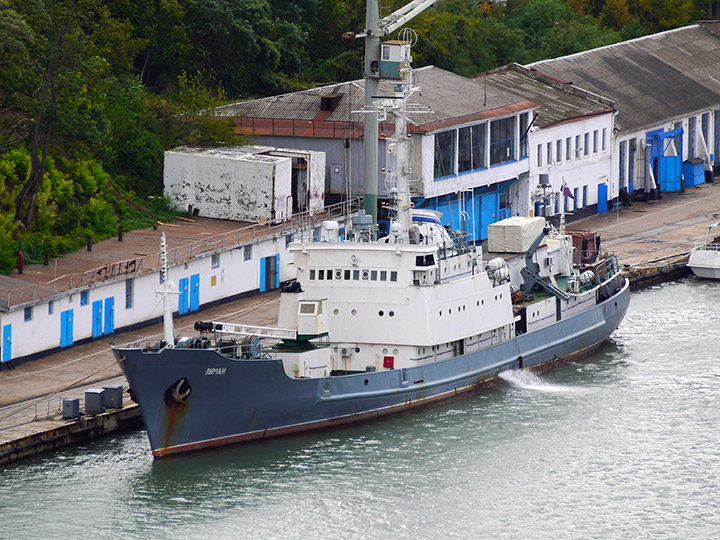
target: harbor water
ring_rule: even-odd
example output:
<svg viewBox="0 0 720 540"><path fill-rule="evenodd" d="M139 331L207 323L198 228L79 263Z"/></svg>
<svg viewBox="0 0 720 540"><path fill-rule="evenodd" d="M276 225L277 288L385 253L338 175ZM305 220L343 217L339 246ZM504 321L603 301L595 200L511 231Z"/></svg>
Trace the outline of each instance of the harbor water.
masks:
<svg viewBox="0 0 720 540"><path fill-rule="evenodd" d="M493 388L372 423L154 461L145 434L140 430L30 459L0 470L0 539L85 538L160 539L164 538L353 539L527 538L540 539L708 539L720 537L720 514L717 501L720 467L720 284L689 279L633 293L628 316L609 342L591 356L542 373L510 372Z"/></svg>

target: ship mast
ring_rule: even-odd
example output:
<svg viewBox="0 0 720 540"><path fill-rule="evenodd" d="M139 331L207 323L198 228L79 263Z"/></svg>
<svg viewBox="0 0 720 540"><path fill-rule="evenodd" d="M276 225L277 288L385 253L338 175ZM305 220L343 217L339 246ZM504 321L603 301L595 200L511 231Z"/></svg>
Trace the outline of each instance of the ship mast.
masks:
<svg viewBox="0 0 720 540"><path fill-rule="evenodd" d="M374 102L378 97L380 77L380 50L381 38L390 34L434 4L437 0L414 0L386 17L379 19L378 0L367 0L366 7L366 28L364 32L352 37L365 39L365 61L364 74L365 96L364 135L364 205L365 213L372 216L373 224L377 224L378 170L378 115Z"/></svg>
<svg viewBox="0 0 720 540"><path fill-rule="evenodd" d="M163 304L163 324L165 347L174 347L175 343L174 327L172 315L171 295L173 292L174 284L169 279L167 261L167 245L164 231L161 236L161 275L163 282L163 289L157 293L162 296Z"/></svg>

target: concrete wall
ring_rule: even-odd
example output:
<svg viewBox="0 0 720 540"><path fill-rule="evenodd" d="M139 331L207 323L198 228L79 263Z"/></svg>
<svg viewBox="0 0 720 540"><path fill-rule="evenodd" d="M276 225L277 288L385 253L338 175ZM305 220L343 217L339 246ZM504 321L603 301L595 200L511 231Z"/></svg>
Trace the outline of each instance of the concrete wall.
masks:
<svg viewBox="0 0 720 540"><path fill-rule="evenodd" d="M206 217L244 221L257 221L263 219L279 221L289 218L292 212L291 183L292 163L290 158L244 152L240 149L225 149L198 151L179 149L165 152L164 173L165 191L177 206L184 209L191 205ZM238 150L238 155L232 152Z"/></svg>
<svg viewBox="0 0 720 540"><path fill-rule="evenodd" d="M637 148L635 157L634 190L647 189L647 172L644 147L647 133L658 130L665 132L673 130L678 123L683 129L682 142L682 149L675 148L674 142L667 140L664 147L666 156L677 155L681 151L683 161L689 158L690 139L689 126L689 117L696 117L696 123L694 139L695 156L705 160L705 169L710 170L712 166L720 164L720 148L717 148L718 141L715 134L714 119L715 109L705 109L686 116L669 119L639 130L618 132L614 141L612 171L612 177L619 186L620 156L619 148L621 142L625 142L626 149L624 166L626 182L628 182L629 161L628 140L636 139ZM701 127L701 117L707 112L709 121L707 139L703 137Z"/></svg>
<svg viewBox="0 0 720 540"><path fill-rule="evenodd" d="M335 139L308 137L274 136L254 136L253 141L261 145L321 152L326 154L325 169L325 192L334 195L347 194L346 181L350 178L350 195L361 196L364 192L364 171L363 140L349 139L346 148L344 139ZM385 140L379 140L379 180L378 191L381 196L386 196L387 192L381 171L386 167L385 154Z"/></svg>

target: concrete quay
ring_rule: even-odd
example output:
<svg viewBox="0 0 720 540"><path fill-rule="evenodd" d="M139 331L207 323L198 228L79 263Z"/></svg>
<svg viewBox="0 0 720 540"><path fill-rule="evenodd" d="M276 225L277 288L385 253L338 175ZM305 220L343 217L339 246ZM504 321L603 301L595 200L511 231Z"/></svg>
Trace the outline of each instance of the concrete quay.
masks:
<svg viewBox="0 0 720 540"><path fill-rule="evenodd" d="M593 231L601 234L601 250L611 252L616 252L624 273L631 283L631 288L636 289L656 283L679 278L691 273L687 265L689 254L695 243L705 239L708 226L720 220L720 181L689 188L680 193L663 193L660 200L634 203L631 207L620 207L605 214L598 214L567 224L568 231Z"/></svg>
<svg viewBox="0 0 720 540"><path fill-rule="evenodd" d="M110 344L161 339L163 331L162 324L155 324L136 331L104 337L51 354L31 362L23 363L13 370L3 369L0 373L0 467L29 456L81 442L115 432L139 426L141 422L138 406L130 400L126 391L123 398L124 406L119 409L109 409L103 414L82 414L78 420L62 419L62 398L79 398L82 405L86 389L122 384L127 391L128 385L110 350ZM176 331L183 334L194 332L193 325L198 320L230 321L261 326L276 326L280 292L275 290L183 316L174 318Z"/></svg>
<svg viewBox="0 0 720 540"><path fill-rule="evenodd" d="M0 467L25 457L139 425L140 421L138 407L125 396L125 406L121 409L111 409L100 415L84 415L78 420L63 420L61 413L61 397L82 398L86 389L115 384L127 384L109 349L110 342L125 343L143 340L159 340L162 335L162 324L156 324L134 331L112 335L66 349L20 365L14 370L0 370ZM674 279L687 273L687 257L695 242L705 239L707 226L720 220L720 182L697 186L676 194L663 194L663 199L619 208L611 212L593 216L567 224L567 229L593 231L601 233L603 250L616 252L627 276L636 288L664 280ZM175 319L176 331L185 334L193 332L192 326L196 320L222 320L264 326L275 326L280 292L272 291L187 315Z"/></svg>

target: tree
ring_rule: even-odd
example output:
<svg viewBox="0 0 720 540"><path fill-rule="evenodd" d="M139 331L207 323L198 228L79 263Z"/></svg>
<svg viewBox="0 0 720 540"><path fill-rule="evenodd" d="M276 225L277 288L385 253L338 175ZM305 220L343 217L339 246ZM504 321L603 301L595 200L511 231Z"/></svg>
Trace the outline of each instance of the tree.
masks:
<svg viewBox="0 0 720 540"><path fill-rule="evenodd" d="M112 49L118 58L126 46L112 47L111 36L123 43L125 36L123 32L108 32L99 22L110 20L102 7L90 0L31 0L27 2L17 1L16 8L32 30L38 42L38 53L30 62L38 76L34 103L34 123L30 140L31 170L15 202L16 216L26 227L32 224L37 212L37 199L57 126L62 124L58 111L76 99L78 88L92 92L92 86L106 71L108 63L98 59L95 39L99 34L106 49ZM115 30L123 27L118 25Z"/></svg>

